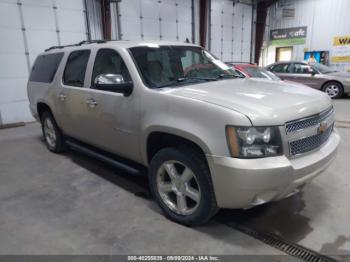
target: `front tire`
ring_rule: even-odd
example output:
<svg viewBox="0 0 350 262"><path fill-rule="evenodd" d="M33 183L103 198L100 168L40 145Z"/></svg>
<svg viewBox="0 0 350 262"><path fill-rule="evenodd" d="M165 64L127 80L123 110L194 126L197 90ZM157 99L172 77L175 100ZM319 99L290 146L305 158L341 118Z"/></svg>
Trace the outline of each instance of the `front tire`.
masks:
<svg viewBox="0 0 350 262"><path fill-rule="evenodd" d="M211 180L209 168L203 157L193 149L185 147L183 148L165 148L160 150L153 158L150 165L149 174L151 193L163 211L166 217L181 224L192 226L196 226L207 222L218 210L216 203L215 196Z"/></svg>
<svg viewBox="0 0 350 262"><path fill-rule="evenodd" d="M325 84L323 88L323 91L328 94L330 98L334 99L342 97L344 90L341 84L337 82L329 82Z"/></svg>
<svg viewBox="0 0 350 262"><path fill-rule="evenodd" d="M58 127L54 118L51 112L47 111L42 114L41 119L42 130L45 143L47 147L51 152L58 153L64 152L66 148L64 136Z"/></svg>

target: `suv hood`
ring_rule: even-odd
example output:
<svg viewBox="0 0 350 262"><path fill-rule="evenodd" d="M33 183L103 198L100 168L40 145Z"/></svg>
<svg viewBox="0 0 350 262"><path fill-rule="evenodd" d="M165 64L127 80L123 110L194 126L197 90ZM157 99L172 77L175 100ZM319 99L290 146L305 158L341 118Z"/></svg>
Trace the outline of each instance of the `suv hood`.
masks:
<svg viewBox="0 0 350 262"><path fill-rule="evenodd" d="M251 120L252 124L257 126L264 125L283 125L285 122L316 114L330 107L332 102L329 97L324 93L311 88L284 82L259 79L245 78L247 79L233 79L208 82L182 87L169 89L166 91L173 95L195 99L237 111L245 115Z"/></svg>

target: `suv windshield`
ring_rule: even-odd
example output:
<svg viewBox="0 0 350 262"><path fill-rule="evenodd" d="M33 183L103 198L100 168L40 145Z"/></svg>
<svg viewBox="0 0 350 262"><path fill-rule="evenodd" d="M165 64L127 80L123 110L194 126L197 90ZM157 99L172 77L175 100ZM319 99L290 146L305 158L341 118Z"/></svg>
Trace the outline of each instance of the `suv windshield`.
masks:
<svg viewBox="0 0 350 262"><path fill-rule="evenodd" d="M330 73L336 72L338 71L334 70L327 66L317 63L313 64L312 65L313 68L321 73L325 74Z"/></svg>
<svg viewBox="0 0 350 262"><path fill-rule="evenodd" d="M240 77L237 73L224 63L216 58L208 52L201 48L189 46L167 46L150 45L144 46L130 48L130 51L146 85L151 88L157 88L190 84L197 82L214 81L224 79Z"/></svg>

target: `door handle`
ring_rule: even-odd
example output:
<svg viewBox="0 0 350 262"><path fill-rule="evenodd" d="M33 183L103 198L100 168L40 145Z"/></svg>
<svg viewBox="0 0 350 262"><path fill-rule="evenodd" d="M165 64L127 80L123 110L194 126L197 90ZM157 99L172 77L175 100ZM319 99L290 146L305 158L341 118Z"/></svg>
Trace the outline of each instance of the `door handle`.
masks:
<svg viewBox="0 0 350 262"><path fill-rule="evenodd" d="M86 102L87 105L92 108L97 106L98 105L96 101L93 99L87 99Z"/></svg>
<svg viewBox="0 0 350 262"><path fill-rule="evenodd" d="M65 94L61 93L58 95L59 100L62 101L66 100L67 96Z"/></svg>

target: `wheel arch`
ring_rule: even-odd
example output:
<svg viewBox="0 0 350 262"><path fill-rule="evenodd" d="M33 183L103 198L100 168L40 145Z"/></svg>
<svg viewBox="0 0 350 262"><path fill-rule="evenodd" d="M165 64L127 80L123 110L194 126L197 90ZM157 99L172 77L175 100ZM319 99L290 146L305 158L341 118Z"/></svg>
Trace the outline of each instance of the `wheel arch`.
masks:
<svg viewBox="0 0 350 262"><path fill-rule="evenodd" d="M205 143L199 138L182 130L163 129L161 130L153 130L147 133L145 140L143 154L143 160L148 166L150 162L155 154L161 149L167 147L174 147L187 146L192 148L196 150L202 156L206 159L205 154L209 152L209 149Z"/></svg>
<svg viewBox="0 0 350 262"><path fill-rule="evenodd" d="M50 107L47 103L43 102L38 102L37 105L37 112L39 120L41 120L42 114L47 111L49 111L52 115L53 113Z"/></svg>
<svg viewBox="0 0 350 262"><path fill-rule="evenodd" d="M343 89L344 92L344 85L338 80L331 79L329 80L328 80L322 84L321 90L325 91L324 90L325 86L330 83L334 82L338 84L340 84Z"/></svg>

